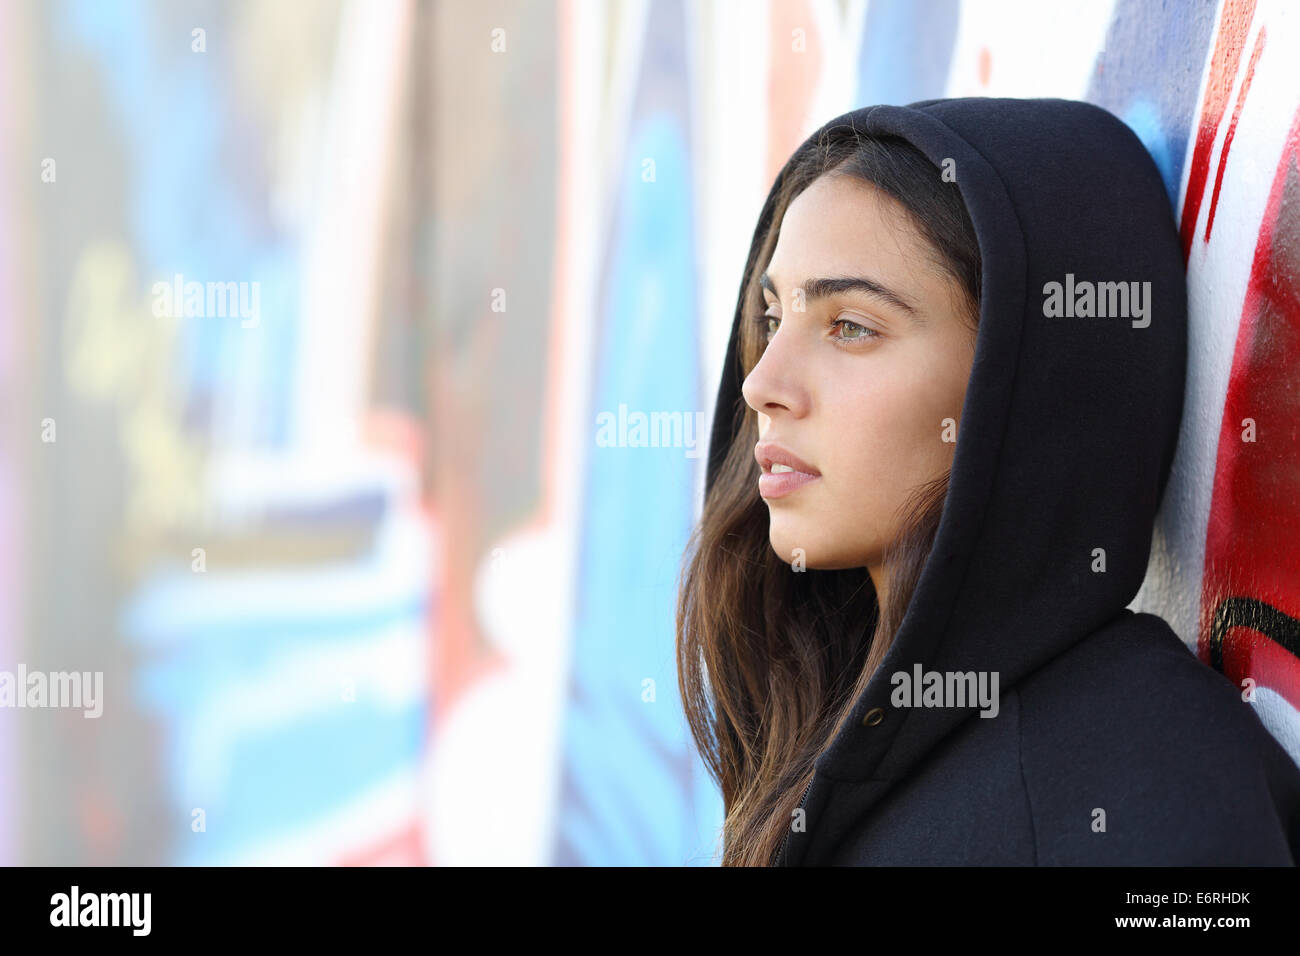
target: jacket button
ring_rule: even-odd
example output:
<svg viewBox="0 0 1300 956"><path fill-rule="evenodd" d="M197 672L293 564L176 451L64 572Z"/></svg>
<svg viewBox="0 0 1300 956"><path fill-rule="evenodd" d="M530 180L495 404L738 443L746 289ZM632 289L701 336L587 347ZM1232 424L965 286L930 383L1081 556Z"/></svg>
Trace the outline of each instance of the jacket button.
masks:
<svg viewBox="0 0 1300 956"><path fill-rule="evenodd" d="M884 718L884 712L883 708L877 707L869 711L864 717L862 722L864 726L874 726L882 722Z"/></svg>

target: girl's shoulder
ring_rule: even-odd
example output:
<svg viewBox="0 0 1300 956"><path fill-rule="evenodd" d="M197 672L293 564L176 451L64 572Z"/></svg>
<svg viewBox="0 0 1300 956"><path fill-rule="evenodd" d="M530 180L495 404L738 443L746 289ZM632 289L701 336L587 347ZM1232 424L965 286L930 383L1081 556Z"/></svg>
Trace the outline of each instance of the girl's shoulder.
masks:
<svg viewBox="0 0 1300 956"><path fill-rule="evenodd" d="M1088 637L1017 686L1021 767L1042 855L1064 861L1101 852L1100 861L1197 865L1293 863L1300 852L1300 767L1267 728L1241 691L1226 677L1199 660L1161 617L1136 613Z"/></svg>

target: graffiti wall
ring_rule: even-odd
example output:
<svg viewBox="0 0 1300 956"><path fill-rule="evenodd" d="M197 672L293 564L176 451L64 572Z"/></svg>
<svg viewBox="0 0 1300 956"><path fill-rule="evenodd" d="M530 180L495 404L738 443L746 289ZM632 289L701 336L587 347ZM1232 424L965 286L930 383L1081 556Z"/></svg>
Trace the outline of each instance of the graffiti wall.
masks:
<svg viewBox="0 0 1300 956"><path fill-rule="evenodd" d="M1162 614L1203 661L1240 685L1264 722L1300 763L1300 72L1300 8L1267 0L1060 0L663 0L439 3L344 0L204 1L0 3L0 511L0 673L78 673L83 706L0 707L0 791L0 863L709 865L717 860L722 804L689 739L678 697L673 626L679 560L699 504L710 408L753 224L776 171L811 129L855 106L949 96L1056 96L1092 100L1122 117L1146 144L1163 175L1187 256L1191 320L1187 413L1145 584L1133 606Z"/></svg>

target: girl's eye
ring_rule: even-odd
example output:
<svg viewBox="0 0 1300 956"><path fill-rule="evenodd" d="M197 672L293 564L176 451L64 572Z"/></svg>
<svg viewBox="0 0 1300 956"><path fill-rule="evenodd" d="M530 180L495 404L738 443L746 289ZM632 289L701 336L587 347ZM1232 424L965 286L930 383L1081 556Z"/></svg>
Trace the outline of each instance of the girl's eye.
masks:
<svg viewBox="0 0 1300 956"><path fill-rule="evenodd" d="M764 341L768 341L776 332L781 320L779 316L772 315L767 313L764 313L754 316L754 321L759 330L760 336Z"/></svg>
<svg viewBox="0 0 1300 956"><path fill-rule="evenodd" d="M865 339L878 336L880 334L872 329L846 319L838 319L832 325L841 327L841 334L836 337L846 340L854 340Z"/></svg>
<svg viewBox="0 0 1300 956"><path fill-rule="evenodd" d="M837 319L830 324L834 328L840 328L840 333L831 337L844 341L856 341L879 337L880 333L866 326L847 319ZM766 342L771 340L779 328L782 320L780 316L766 313L754 316L753 320L759 329L762 340Z"/></svg>

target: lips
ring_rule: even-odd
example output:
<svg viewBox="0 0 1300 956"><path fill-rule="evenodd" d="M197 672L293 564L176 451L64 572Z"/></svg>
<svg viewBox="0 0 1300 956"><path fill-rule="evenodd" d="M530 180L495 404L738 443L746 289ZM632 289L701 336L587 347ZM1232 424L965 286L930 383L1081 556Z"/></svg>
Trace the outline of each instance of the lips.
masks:
<svg viewBox="0 0 1300 956"><path fill-rule="evenodd" d="M784 447L773 441L759 441L755 447L755 457L763 471L759 479L759 492L766 500L784 497L807 484L820 478L820 472Z"/></svg>

